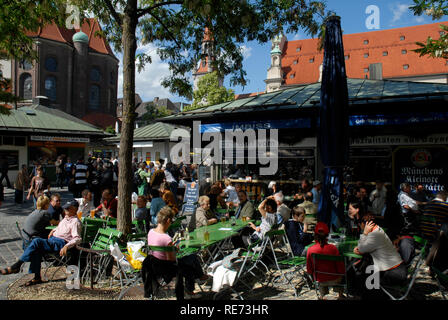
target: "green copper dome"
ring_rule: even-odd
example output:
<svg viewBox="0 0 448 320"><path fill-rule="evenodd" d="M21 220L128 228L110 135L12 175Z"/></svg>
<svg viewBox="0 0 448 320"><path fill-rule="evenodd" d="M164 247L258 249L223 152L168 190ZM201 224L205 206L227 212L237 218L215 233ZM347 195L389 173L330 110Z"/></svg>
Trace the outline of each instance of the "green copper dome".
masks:
<svg viewBox="0 0 448 320"><path fill-rule="evenodd" d="M88 43L89 41L88 35L81 31L78 31L80 32L75 33L72 38L73 42L81 42Z"/></svg>
<svg viewBox="0 0 448 320"><path fill-rule="evenodd" d="M282 52L279 47L277 44L271 52L271 55L280 54L282 54Z"/></svg>

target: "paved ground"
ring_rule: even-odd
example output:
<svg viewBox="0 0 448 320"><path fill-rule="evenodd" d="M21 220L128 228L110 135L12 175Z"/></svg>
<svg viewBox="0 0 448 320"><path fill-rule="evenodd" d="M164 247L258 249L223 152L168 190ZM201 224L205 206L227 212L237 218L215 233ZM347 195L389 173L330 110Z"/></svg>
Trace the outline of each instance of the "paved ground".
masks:
<svg viewBox="0 0 448 320"><path fill-rule="evenodd" d="M33 208L33 200L27 201L23 204L15 204L14 199L14 190L5 187L4 191L5 195L5 199L0 208L0 268L6 267L15 262L20 257L23 252L22 247L22 242L16 226L16 222L22 225L24 222L28 214L32 212ZM25 274L15 274L17 275L0 276L0 300L5 300L7 289L10 284L24 275ZM51 192L56 192L61 194L63 203L72 197L72 193L69 193L66 188L64 189L53 188ZM23 269L23 273L27 273L28 267L26 264Z"/></svg>
<svg viewBox="0 0 448 320"><path fill-rule="evenodd" d="M0 276L0 300L12 299L17 300L42 299L59 300L115 300L120 292L119 288L96 289L92 291L88 288L81 288L81 290L68 290L65 285L65 270L60 270L52 281L30 287L23 287L23 284L33 275L27 275L28 265L24 264L23 272L16 275ZM20 237L16 225L16 220L22 225L26 217L32 210L32 201L17 206L13 199L13 189L5 189L5 201L0 208L0 269L13 263L22 253ZM270 281L261 280L266 278L261 276L247 280L252 290L241 286L237 287L237 291L243 293L243 297L248 300L291 300L295 299L304 300L315 300L317 297L314 290L309 290L306 286L301 288L299 298L294 297L294 289L283 281L274 278L280 274L276 271ZM408 299L415 300L441 300L442 296L435 282L428 274L428 269L423 267L418 276L413 289ZM126 294L125 299L143 299L141 288L137 288ZM210 291L210 283L201 287L204 291L202 299L210 300L214 298L214 293ZM225 300L238 298L236 294L228 290L216 298ZM51 191L61 193L63 203L73 196L65 190L56 189ZM173 290L165 290L160 299L175 299ZM301 281L302 277L296 275L293 279L293 284L297 284ZM336 295L332 293L328 296L329 301L336 299ZM293 271L287 269L283 272Z"/></svg>

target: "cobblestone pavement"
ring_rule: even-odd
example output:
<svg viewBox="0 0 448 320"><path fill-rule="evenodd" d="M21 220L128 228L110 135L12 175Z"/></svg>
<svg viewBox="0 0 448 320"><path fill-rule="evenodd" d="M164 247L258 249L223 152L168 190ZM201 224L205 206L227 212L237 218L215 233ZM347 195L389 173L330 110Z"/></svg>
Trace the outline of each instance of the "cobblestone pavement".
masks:
<svg viewBox="0 0 448 320"><path fill-rule="evenodd" d="M16 224L17 221L21 225L23 224L28 214L32 212L33 208L33 201L29 200L22 204L16 204L14 201L14 190L5 187L4 190L5 199L0 208L0 268L4 268L15 262L23 253L22 247L22 243ZM0 300L5 300L7 289L10 284L24 275L28 270L28 266L25 264L22 270L23 274L19 274L4 276L0 275ZM72 197L72 193L69 193L66 188L62 189L56 188L52 188L52 193L60 193L62 198L62 203L63 203Z"/></svg>
<svg viewBox="0 0 448 320"><path fill-rule="evenodd" d="M51 281L31 287L23 287L24 282L33 276L26 274L29 266L25 265L22 272L16 275L0 276L0 299L26 300L33 299L68 300L116 300L120 292L119 288L92 289L83 287L79 290L68 290L65 285L66 276L64 270L60 270L58 276ZM317 296L314 290L310 290L304 283L300 275L292 273L293 268L281 270L292 280L292 286L282 279L279 271L274 271L269 278L262 275L246 278L246 283L253 289L249 290L241 285L236 286L235 290L242 294L243 298L247 300L316 300ZM13 199L13 191L5 188L5 200L0 209L0 268L4 268L14 262L22 253L21 242L16 225L16 220L22 225L27 215L32 211L32 202L30 201L22 205L15 205ZM409 300L442 300L442 295L438 288L436 281L429 276L427 266L422 266L411 293L408 297ZM211 300L215 298L221 300L232 300L240 298L233 291L227 290L215 297L215 293L211 291L211 282L202 286L201 300ZM123 299L130 300L144 300L141 286L130 290ZM175 300L173 287L164 289L158 299ZM61 193L63 203L73 196L65 190L56 189L51 191ZM327 300L335 300L338 296L330 290ZM298 284L298 298L294 293L294 288ZM196 291L200 292L198 285Z"/></svg>

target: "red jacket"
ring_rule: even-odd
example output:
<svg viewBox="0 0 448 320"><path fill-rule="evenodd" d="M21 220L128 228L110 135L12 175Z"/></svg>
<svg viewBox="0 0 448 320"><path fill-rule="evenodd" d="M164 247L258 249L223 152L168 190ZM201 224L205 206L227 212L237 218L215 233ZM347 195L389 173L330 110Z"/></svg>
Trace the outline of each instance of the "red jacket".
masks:
<svg viewBox="0 0 448 320"><path fill-rule="evenodd" d="M333 273L344 274L345 270L345 266L342 261L338 262L330 261L316 260L317 266L316 271L321 271L316 273L316 277L318 282L325 282L335 280L340 276L333 275L329 275L320 273L321 272L325 272ZM326 243L322 249L320 245L321 244L317 243L309 248L307 252L307 273L313 275L314 268L313 264L313 260L310 254L317 253L315 254L333 255L338 256L340 255L338 249L334 245Z"/></svg>

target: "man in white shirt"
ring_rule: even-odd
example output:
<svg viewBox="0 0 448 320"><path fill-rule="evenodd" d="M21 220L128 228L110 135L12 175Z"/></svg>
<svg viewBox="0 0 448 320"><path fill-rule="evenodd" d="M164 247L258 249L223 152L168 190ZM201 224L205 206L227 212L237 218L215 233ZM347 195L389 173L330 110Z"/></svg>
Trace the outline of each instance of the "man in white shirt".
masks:
<svg viewBox="0 0 448 320"><path fill-rule="evenodd" d="M291 211L283 202L284 197L282 192L277 192L279 193L274 194L274 198L277 204L277 219L279 224L285 222L289 220L291 215Z"/></svg>
<svg viewBox="0 0 448 320"><path fill-rule="evenodd" d="M79 205L77 213L82 212L82 217L90 217L90 211L95 209L95 207L93 201L92 193L87 189L86 189L82 191L82 198L75 198L76 201L78 201Z"/></svg>
<svg viewBox="0 0 448 320"><path fill-rule="evenodd" d="M369 198L371 205L370 210L374 215L379 216L384 216L385 206L386 208L386 200L387 190L385 187L383 182L379 181L377 181L375 190L372 191L369 197Z"/></svg>
<svg viewBox="0 0 448 320"><path fill-rule="evenodd" d="M417 225L416 216L419 212L419 206L420 202L416 201L410 197L411 191L411 187L409 183L402 183L400 186L401 191L398 196L398 202L400 206L402 215L404 219L404 225L402 231L408 234L410 234L416 231L418 227Z"/></svg>

